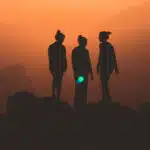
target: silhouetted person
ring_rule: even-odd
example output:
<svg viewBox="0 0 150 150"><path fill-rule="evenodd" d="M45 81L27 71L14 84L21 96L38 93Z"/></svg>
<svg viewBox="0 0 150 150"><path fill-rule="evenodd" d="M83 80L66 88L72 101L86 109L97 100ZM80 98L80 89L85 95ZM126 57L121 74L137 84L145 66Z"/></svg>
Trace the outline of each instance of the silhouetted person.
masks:
<svg viewBox="0 0 150 150"><path fill-rule="evenodd" d="M90 72L92 81L93 79L93 75L92 71L91 62L89 54L88 49L86 49L87 41L87 39L81 35L78 38L78 40L79 46L75 48L72 52L72 65L74 73L75 85L75 93L74 102L75 106L79 106L87 104L87 95L88 79L88 75ZM83 83L77 83L77 80L79 76L85 77Z"/></svg>
<svg viewBox="0 0 150 150"><path fill-rule="evenodd" d="M111 100L111 98L109 92L108 82L113 71L115 70L115 71L118 75L119 71L118 69L117 62L115 52L113 46L107 41L109 38L109 34L110 36L111 32L107 32L103 31L99 33L99 39L100 43L99 45L100 51L97 67L97 73L101 72L100 73L100 77L102 88L102 100Z"/></svg>
<svg viewBox="0 0 150 150"><path fill-rule="evenodd" d="M63 75L65 71L66 73L67 67L66 50L65 46L63 44L64 38L65 40L65 35L58 30L55 36L56 42L55 42L51 45L50 45L48 49L49 63L49 68L51 73L53 77L52 90L52 96L57 98L59 99L60 97L62 81Z"/></svg>

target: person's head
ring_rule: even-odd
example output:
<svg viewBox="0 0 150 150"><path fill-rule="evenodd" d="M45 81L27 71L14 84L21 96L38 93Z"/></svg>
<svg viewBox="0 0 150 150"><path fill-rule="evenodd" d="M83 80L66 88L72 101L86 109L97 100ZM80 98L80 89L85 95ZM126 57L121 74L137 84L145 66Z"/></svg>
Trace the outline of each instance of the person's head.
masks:
<svg viewBox="0 0 150 150"><path fill-rule="evenodd" d="M62 44L65 38L65 35L59 30L58 30L55 36L56 41Z"/></svg>
<svg viewBox="0 0 150 150"><path fill-rule="evenodd" d="M109 35L112 33L110 32L103 31L99 33L99 38L100 42L105 42L109 39Z"/></svg>
<svg viewBox="0 0 150 150"><path fill-rule="evenodd" d="M87 39L81 35L78 36L78 40L79 46L80 46L85 48L87 44Z"/></svg>

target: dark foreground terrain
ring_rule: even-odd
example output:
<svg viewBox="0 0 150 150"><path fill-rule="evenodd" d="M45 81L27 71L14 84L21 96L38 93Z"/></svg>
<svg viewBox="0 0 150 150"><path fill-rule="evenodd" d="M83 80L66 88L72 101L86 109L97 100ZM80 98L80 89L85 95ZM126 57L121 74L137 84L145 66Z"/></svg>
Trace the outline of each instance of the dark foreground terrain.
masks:
<svg viewBox="0 0 150 150"><path fill-rule="evenodd" d="M25 92L18 92L13 95L8 97L7 108L7 115L0 115L0 150L61 150L59 149L68 150L91 150L120 149L118 150L126 149L130 149L134 150L140 149L142 150L146 149L150 149L150 104L146 103L140 106L139 113L129 108L122 106L118 103L107 103L102 101L98 104L90 104L84 107L80 108L73 108L68 105L52 99L48 97L43 98L39 98L35 96L31 93Z"/></svg>

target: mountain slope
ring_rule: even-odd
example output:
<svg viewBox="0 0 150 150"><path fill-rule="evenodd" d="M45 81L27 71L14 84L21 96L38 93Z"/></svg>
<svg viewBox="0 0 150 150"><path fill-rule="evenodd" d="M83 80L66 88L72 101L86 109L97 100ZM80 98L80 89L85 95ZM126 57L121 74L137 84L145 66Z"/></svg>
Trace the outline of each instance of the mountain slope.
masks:
<svg viewBox="0 0 150 150"><path fill-rule="evenodd" d="M137 7L137 6L132 7L128 8L125 10L120 11L120 13L115 16L111 19L105 23L106 26L111 29L139 29L143 28L146 29L150 29L150 22L149 18L150 14L150 2L148 2L144 3L144 4Z"/></svg>

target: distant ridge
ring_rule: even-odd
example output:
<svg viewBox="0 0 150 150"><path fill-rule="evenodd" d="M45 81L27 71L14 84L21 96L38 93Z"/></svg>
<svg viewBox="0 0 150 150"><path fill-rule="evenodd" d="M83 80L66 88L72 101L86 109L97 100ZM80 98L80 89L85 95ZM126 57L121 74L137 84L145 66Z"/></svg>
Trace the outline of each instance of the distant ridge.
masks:
<svg viewBox="0 0 150 150"><path fill-rule="evenodd" d="M29 91L33 91L32 86L32 82L30 78L26 75L26 70L23 64L13 64L15 65L11 65L6 67L2 69L0 69L0 104L4 105L7 99L8 95L9 95L15 92L20 91L28 90Z"/></svg>
<svg viewBox="0 0 150 150"><path fill-rule="evenodd" d="M107 21L105 23L106 26L111 29L149 29L150 31L150 22L149 18L150 14L150 2L148 1L143 4L144 5L130 7L124 10L120 11L120 13L118 13L118 14Z"/></svg>

